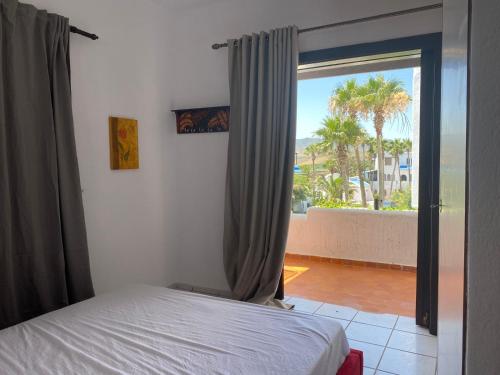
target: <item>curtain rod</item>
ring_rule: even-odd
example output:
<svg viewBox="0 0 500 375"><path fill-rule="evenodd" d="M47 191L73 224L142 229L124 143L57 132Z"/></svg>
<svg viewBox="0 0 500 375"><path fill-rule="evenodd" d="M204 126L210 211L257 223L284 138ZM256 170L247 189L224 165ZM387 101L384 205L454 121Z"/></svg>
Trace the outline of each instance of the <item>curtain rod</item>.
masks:
<svg viewBox="0 0 500 375"><path fill-rule="evenodd" d="M298 30L298 34L303 33L315 31L324 29L337 27L366 22L387 18L410 14L429 10L438 9L442 8L443 6L441 3L434 4L392 12L386 13L355 19L348 20L334 23L306 28ZM212 45L212 49L216 50L222 48L229 46L227 43L216 43Z"/></svg>
<svg viewBox="0 0 500 375"><path fill-rule="evenodd" d="M97 40L99 37L96 35L82 30L74 26L70 26L70 32L81 35L85 37L89 38L93 40Z"/></svg>

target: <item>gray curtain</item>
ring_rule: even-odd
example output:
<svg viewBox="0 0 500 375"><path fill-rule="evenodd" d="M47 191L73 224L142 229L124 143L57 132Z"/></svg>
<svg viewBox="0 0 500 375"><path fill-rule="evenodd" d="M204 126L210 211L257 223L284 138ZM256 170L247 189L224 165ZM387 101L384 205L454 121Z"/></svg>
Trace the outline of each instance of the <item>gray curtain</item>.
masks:
<svg viewBox="0 0 500 375"><path fill-rule="evenodd" d="M258 303L272 303L277 289L283 265L290 216L295 146L298 47L296 26L228 41L229 53L230 102L231 107L225 213L224 244L224 263L227 279L236 299Z"/></svg>
<svg viewBox="0 0 500 375"><path fill-rule="evenodd" d="M12 0L0 0L0 190L0 329L41 314L90 297L94 295L90 274L88 252L72 117L69 54L69 25L67 19Z"/></svg>

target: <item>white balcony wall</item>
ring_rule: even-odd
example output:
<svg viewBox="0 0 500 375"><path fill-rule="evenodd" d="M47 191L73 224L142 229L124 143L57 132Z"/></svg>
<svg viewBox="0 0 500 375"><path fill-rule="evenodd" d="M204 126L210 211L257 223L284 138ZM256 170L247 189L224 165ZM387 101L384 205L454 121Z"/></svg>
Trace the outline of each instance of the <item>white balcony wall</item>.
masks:
<svg viewBox="0 0 500 375"><path fill-rule="evenodd" d="M378 211L355 209L337 209L309 208L306 214L292 214L289 229L287 248L286 253L363 261L411 266L416 266L417 256L418 215L416 211Z"/></svg>

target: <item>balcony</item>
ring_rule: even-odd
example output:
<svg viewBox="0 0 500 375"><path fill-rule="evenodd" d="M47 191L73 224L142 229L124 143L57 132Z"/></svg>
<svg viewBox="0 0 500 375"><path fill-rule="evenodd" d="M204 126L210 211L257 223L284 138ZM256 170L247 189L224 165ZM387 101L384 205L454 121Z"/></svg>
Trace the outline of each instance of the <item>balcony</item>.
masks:
<svg viewBox="0 0 500 375"><path fill-rule="evenodd" d="M285 265L285 290L287 295L351 307L368 312L389 313L407 316L414 316L415 303L418 215L416 211L378 211L358 209L337 209L309 208L306 214L293 214L290 222Z"/></svg>

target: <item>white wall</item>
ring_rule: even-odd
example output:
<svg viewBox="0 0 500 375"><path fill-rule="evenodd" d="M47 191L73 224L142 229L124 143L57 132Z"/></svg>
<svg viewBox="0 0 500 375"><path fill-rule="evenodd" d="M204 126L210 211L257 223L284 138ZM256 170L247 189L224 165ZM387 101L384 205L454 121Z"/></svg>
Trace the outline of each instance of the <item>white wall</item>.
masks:
<svg viewBox="0 0 500 375"><path fill-rule="evenodd" d="M172 144L175 140L169 117L171 86L169 79L172 65L169 25L169 13L163 1L141 0L28 0L36 6L69 17L71 24L99 35L100 40L94 41L75 35L71 36L73 102L77 147L79 160L89 244L92 275L97 293L107 291L127 283L140 282L164 285L176 279L172 271L174 257L168 246L169 236L173 233L174 223L169 220L169 208L175 194L170 183L173 178L167 162L174 164L175 155ZM139 120L140 169L135 171L111 171L109 165L108 115L130 116Z"/></svg>
<svg viewBox="0 0 500 375"><path fill-rule="evenodd" d="M228 38L236 38L245 33L256 32L290 24L306 27L366 16L435 3L435 1L411 0L383 0L379 1L361 0L344 1L338 0L251 0L224 0L212 1L190 0L186 6L179 6L172 26L177 32L172 57L175 61L174 69L173 102L176 107L193 107L228 104L227 53L224 49L213 52L210 47L213 43L223 42ZM182 135L175 138L176 161L175 167L176 198L175 202L176 234L174 247L177 255L178 281L215 288L227 288L222 263L222 246L227 134ZM442 22L440 9L424 13L301 35L300 47L303 51L407 36L441 31Z"/></svg>
<svg viewBox="0 0 500 375"><path fill-rule="evenodd" d="M500 99L500 74L497 63L500 59L500 27L498 21L500 17L500 2L472 1L470 53L470 79L469 174L468 280L468 292L466 359L467 374L500 374L500 358L498 351L500 324L500 247L499 234L500 212L500 192L497 185L500 180L500 168L498 162L498 141L500 137L500 108L498 104Z"/></svg>
<svg viewBox="0 0 500 375"><path fill-rule="evenodd" d="M354 209L335 209L309 208L306 214L292 214L286 252L293 254L309 255L332 258L411 266L416 267L417 251L418 213L410 211L406 212L390 211L378 211Z"/></svg>

